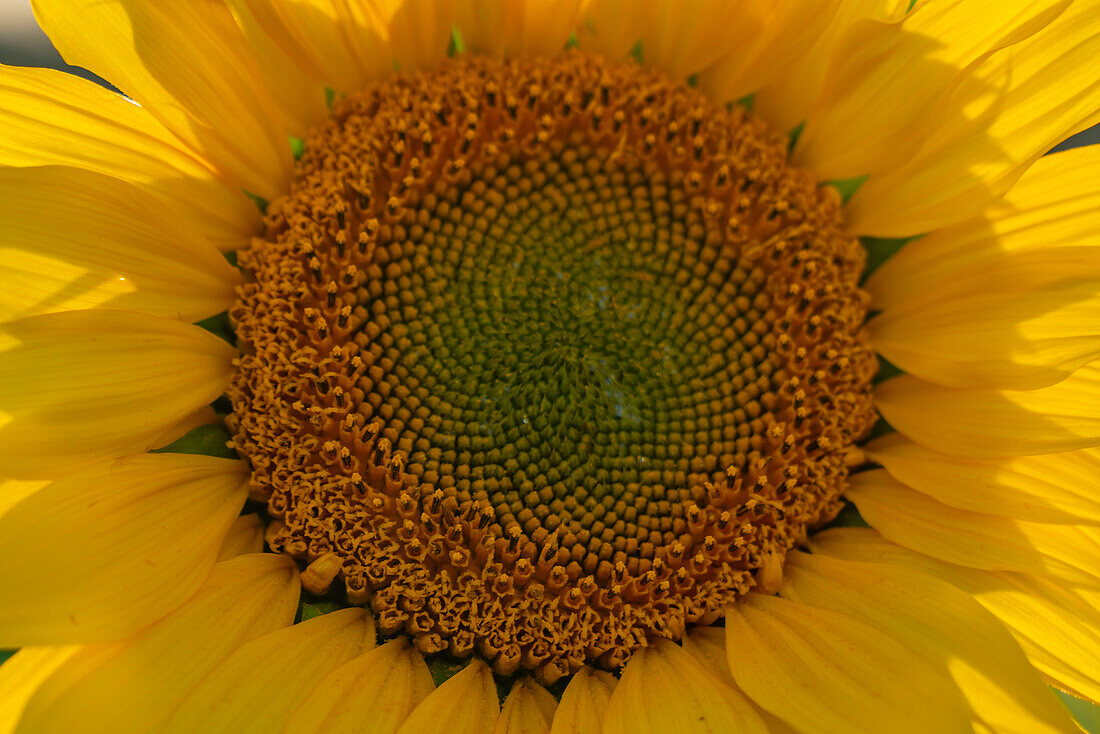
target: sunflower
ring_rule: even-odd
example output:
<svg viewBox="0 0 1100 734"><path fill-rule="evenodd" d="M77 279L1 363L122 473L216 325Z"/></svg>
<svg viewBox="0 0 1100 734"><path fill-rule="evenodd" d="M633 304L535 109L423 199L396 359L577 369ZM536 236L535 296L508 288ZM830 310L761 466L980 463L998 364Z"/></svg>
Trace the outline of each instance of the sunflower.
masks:
<svg viewBox="0 0 1100 734"><path fill-rule="evenodd" d="M96 71L127 96L51 70L0 69L0 475L0 646L21 649L0 668L0 727L3 731L501 733L1075 731L1051 686L1080 701L1100 701L1100 152L1087 148L1041 156L1069 135L1100 121L1100 3L1092 1L648 0L34 0L37 18L68 62Z"/></svg>

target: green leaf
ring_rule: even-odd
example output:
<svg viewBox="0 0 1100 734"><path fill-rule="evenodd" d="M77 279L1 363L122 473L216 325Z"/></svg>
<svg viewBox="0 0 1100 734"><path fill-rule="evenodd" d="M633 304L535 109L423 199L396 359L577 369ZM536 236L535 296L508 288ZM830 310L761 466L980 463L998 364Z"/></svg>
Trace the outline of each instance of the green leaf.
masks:
<svg viewBox="0 0 1100 734"><path fill-rule="evenodd" d="M805 122L801 122L788 132L788 153L792 152L804 128Z"/></svg>
<svg viewBox="0 0 1100 734"><path fill-rule="evenodd" d="M314 602L302 602L300 608L300 621L303 622L313 618L319 616L337 611L345 607L333 601L327 600L321 600Z"/></svg>
<svg viewBox="0 0 1100 734"><path fill-rule="evenodd" d="M236 335L226 311L224 311L195 323L198 326L219 337L231 345L236 347Z"/></svg>
<svg viewBox="0 0 1100 734"><path fill-rule="evenodd" d="M837 189L840 194L843 204L847 202L861 186L866 180L868 176L864 175L853 178L827 181L825 185L830 185Z"/></svg>
<svg viewBox="0 0 1100 734"><path fill-rule="evenodd" d="M1056 691L1059 698L1083 729L1090 734L1100 734L1100 707L1060 691Z"/></svg>
<svg viewBox="0 0 1100 734"><path fill-rule="evenodd" d="M300 138L292 136L288 136L291 150L295 160L300 160L305 150L304 140Z"/></svg>
<svg viewBox="0 0 1100 734"><path fill-rule="evenodd" d="M884 358L878 355L879 369L874 378L874 383L876 384L890 378L905 373L901 369L897 367Z"/></svg>
<svg viewBox="0 0 1100 734"><path fill-rule="evenodd" d="M247 191L243 192L252 200L262 214L265 214L268 205L268 201L262 197Z"/></svg>
<svg viewBox="0 0 1100 734"><path fill-rule="evenodd" d="M448 50L448 56L452 57L466 52L466 48L460 28L456 25L452 27Z"/></svg>
<svg viewBox="0 0 1100 734"><path fill-rule="evenodd" d="M640 38L629 51L629 55L639 64L643 64L643 43Z"/></svg>
<svg viewBox="0 0 1100 734"><path fill-rule="evenodd" d="M868 441L890 433L896 432L895 430L885 419L880 417L873 426L867 438Z"/></svg>
<svg viewBox="0 0 1100 734"><path fill-rule="evenodd" d="M432 658L426 661L434 682L437 687L464 668L469 662L469 660L457 660L448 656L441 655Z"/></svg>
<svg viewBox="0 0 1100 734"><path fill-rule="evenodd" d="M824 527L826 528L837 527L870 527L867 522L863 519L855 505L849 502L844 507L836 517Z"/></svg>
<svg viewBox="0 0 1100 734"><path fill-rule="evenodd" d="M861 281L864 281L878 268L905 245L917 237L894 238L860 237L860 241L867 253L867 260Z"/></svg>
<svg viewBox="0 0 1100 734"><path fill-rule="evenodd" d="M225 445L231 439L224 425L220 423L213 423L194 428L182 437L165 447L151 451L151 453L169 453L194 454L225 458L238 458L236 453Z"/></svg>

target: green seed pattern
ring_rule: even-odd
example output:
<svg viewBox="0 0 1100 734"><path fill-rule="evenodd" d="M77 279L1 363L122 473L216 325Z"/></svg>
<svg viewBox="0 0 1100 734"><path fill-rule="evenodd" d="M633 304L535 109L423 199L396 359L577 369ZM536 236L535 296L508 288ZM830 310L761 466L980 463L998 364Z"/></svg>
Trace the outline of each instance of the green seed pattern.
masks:
<svg viewBox="0 0 1100 734"><path fill-rule="evenodd" d="M874 422L869 389L876 365L862 328L868 299L858 288L863 252L842 230L838 198L786 161L786 142L743 109L712 106L699 92L637 67L568 52L554 59L501 61L458 57L431 74L399 76L334 104L330 121L307 139L290 194L269 204L264 235L239 257L248 279L231 314L243 353L229 392L234 447L252 463L252 495L267 504L269 546L308 563L309 591L322 592L339 579L349 603L370 605L384 634L408 634L423 653L480 654L505 676L525 667L548 685L588 663L614 669L653 637L679 638L689 624L711 624L745 592L776 587L785 553L838 511L847 471L861 456L853 446Z"/></svg>

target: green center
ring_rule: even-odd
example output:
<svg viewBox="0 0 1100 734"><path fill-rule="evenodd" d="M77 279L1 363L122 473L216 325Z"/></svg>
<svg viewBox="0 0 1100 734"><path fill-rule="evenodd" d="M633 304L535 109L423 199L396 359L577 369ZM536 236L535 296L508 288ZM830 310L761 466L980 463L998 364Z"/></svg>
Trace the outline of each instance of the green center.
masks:
<svg viewBox="0 0 1100 734"><path fill-rule="evenodd" d="M408 458L407 470L429 484L455 484L462 499L489 500L503 528L517 520L528 532L562 523L620 547L629 538L657 543L674 539L680 502L726 467L737 464L738 440L750 436L744 405L769 388L772 365L759 343L768 302L762 271L739 261L739 252L703 241L703 217L661 173L617 162L604 168L590 151L567 151L539 163L478 170L469 186L421 203L407 237L375 255L382 278L369 278L357 298L371 312L362 342L375 361L360 385L386 426L385 433Z"/></svg>

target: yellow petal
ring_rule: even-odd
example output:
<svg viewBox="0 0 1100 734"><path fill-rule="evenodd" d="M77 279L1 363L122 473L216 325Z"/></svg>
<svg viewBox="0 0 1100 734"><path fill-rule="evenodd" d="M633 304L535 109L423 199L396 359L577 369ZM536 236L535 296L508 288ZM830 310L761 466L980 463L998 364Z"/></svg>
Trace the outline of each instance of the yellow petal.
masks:
<svg viewBox="0 0 1100 734"><path fill-rule="evenodd" d="M264 82L264 76L225 2L166 3L125 0L107 3L96 0L33 0L33 6L40 25L68 63L88 68L114 84L237 185L256 195L270 199L287 191L293 162L285 128L274 122L281 118Z"/></svg>
<svg viewBox="0 0 1100 734"><path fill-rule="evenodd" d="M573 675L561 697L550 730L551 734L575 734L579 732L597 732L601 731L609 700L617 683L616 679L608 673L588 667L584 667Z"/></svg>
<svg viewBox="0 0 1100 734"><path fill-rule="evenodd" d="M328 117L324 81L302 66L304 60L293 49L283 45L286 35L280 35L280 28L267 25L272 13L302 11L303 20L320 18L315 11L320 3L313 3L308 0L291 3L273 3L262 0L227 0L260 68L268 80L277 79L277 83L268 83L268 90L281 116L278 124L296 138L304 138L313 127ZM337 47L329 46L330 57L336 58L340 55ZM359 65L354 63L348 66L349 71L359 72ZM342 85L328 84L333 89L346 90Z"/></svg>
<svg viewBox="0 0 1100 734"><path fill-rule="evenodd" d="M796 159L823 179L843 179L880 172L913 156L928 133L957 111L945 104L949 95L974 64L991 54L1028 38L1057 18L1070 4L1065 0L1004 0L994 4L975 1L930 3L913 11L901 23L889 24L866 21L852 28L835 54L823 88L810 113L795 149Z"/></svg>
<svg viewBox="0 0 1100 734"><path fill-rule="evenodd" d="M1100 357L1100 282L1062 286L1031 293L996 292L954 297L906 311L885 311L870 322L870 333L874 349L908 373L947 387L987 387L1009 389L1039 389L1066 378L1077 368Z"/></svg>
<svg viewBox="0 0 1100 734"><path fill-rule="evenodd" d="M944 671L934 669L892 637L851 616L774 597L753 594L726 613L727 647L730 668L739 687L756 703L802 732L853 732L971 732L968 713L957 689Z"/></svg>
<svg viewBox="0 0 1100 734"><path fill-rule="evenodd" d="M571 34L578 26L583 0L534 0L518 4L509 0L459 0L455 4L455 25L461 33L467 52L508 57L553 55L560 52L567 44Z"/></svg>
<svg viewBox="0 0 1100 734"><path fill-rule="evenodd" d="M343 663L374 646L375 634L372 617L358 607L322 615L252 640L238 648L200 681L163 726L163 731L188 734L196 731L271 732L281 731L298 703L329 673Z"/></svg>
<svg viewBox="0 0 1100 734"><path fill-rule="evenodd" d="M725 644L726 635L724 628L713 626L692 628L684 637L682 641L683 648L698 659L713 674L733 686L734 682L728 666Z"/></svg>
<svg viewBox="0 0 1100 734"><path fill-rule="evenodd" d="M557 702L552 694L529 678L524 678L513 685L505 701L493 734L548 734L554 717Z"/></svg>
<svg viewBox="0 0 1100 734"><path fill-rule="evenodd" d="M351 660L329 673L301 702L288 720L284 731L290 734L324 734L353 731L362 734L392 734L418 704L432 692L434 684L427 666L420 655L402 636Z"/></svg>
<svg viewBox="0 0 1100 734"><path fill-rule="evenodd" d="M10 509L27 497L49 484L50 480L20 480L6 479L0 481L0 517L7 513Z"/></svg>
<svg viewBox="0 0 1100 734"><path fill-rule="evenodd" d="M999 732L1071 732L1075 730L1069 716L1040 677L1006 628L970 596L946 583L908 568L872 563L858 563L794 551L788 558L781 597L842 613L864 621L893 636L934 667L945 668L962 691L976 720Z"/></svg>
<svg viewBox="0 0 1100 734"><path fill-rule="evenodd" d="M46 314L0 325L0 463L8 475L19 478L54 478L65 471L98 459L149 450L166 430L221 394L230 374L234 350L222 340L197 327L130 311L94 310Z"/></svg>
<svg viewBox="0 0 1100 734"><path fill-rule="evenodd" d="M649 11L650 26L640 39L643 63L675 79L684 79L704 69L722 57L727 52L730 33L743 25L744 19L768 12L765 2L748 2L732 4L723 0L696 0L689 12L685 12L683 5L675 0L654 0Z"/></svg>
<svg viewBox="0 0 1100 734"><path fill-rule="evenodd" d="M657 69L672 78L685 79L718 61L738 40L730 34L742 33L747 39L746 26L762 29L769 12L769 4L761 1L730 3L723 0L693 0L688 10L680 0L643 0L639 2L623 2L619 0L595 0L585 6L577 41L582 49L594 51L613 59L622 59L640 42L643 65Z"/></svg>
<svg viewBox="0 0 1100 734"><path fill-rule="evenodd" d="M578 45L583 50L600 54L612 60L625 59L634 47L652 28L652 10L662 0L591 0L583 7L580 26L577 32Z"/></svg>
<svg viewBox="0 0 1100 734"><path fill-rule="evenodd" d="M931 451L894 432L862 447L868 457L885 467L891 475L906 485L947 505L965 510L1044 523L1100 523L1100 450L1093 448L1061 453L1018 457L995 457L979 458L952 456Z"/></svg>
<svg viewBox="0 0 1100 734"><path fill-rule="evenodd" d="M227 532L222 542L218 555L218 561L228 560L241 555L260 553L263 549L264 535L264 526L258 515L254 513L250 513L237 518Z"/></svg>
<svg viewBox="0 0 1100 734"><path fill-rule="evenodd" d="M735 101L805 65L804 54L830 23L842 3L837 0L757 0L735 4L740 16L733 32L736 37L722 44L725 48L721 59L699 74L698 86L715 100L721 102ZM731 35L731 28L724 31Z"/></svg>
<svg viewBox="0 0 1100 734"><path fill-rule="evenodd" d="M67 165L107 174L135 183L175 208L222 251L241 248L258 229L261 220L256 206L234 185L227 185L200 159L143 108L90 81L56 70L0 67L0 125L6 133L0 137L0 164L11 166Z"/></svg>
<svg viewBox="0 0 1100 734"><path fill-rule="evenodd" d="M903 485L880 469L853 475L846 495L853 500L868 523L888 539L903 546L948 562L986 570L1009 570L1034 574L1100 587L1100 529L1090 526L1043 524L977 513L950 507Z"/></svg>
<svg viewBox="0 0 1100 734"><path fill-rule="evenodd" d="M1100 155L1086 148L1040 159L1000 202L980 216L908 243L871 275L866 285L880 314L872 323L876 350L910 373L950 386L980 386L1032 389L1058 381L1100 352L1095 311L1100 304L1100 258L1096 253L1100 232L1095 212L1100 203Z"/></svg>
<svg viewBox="0 0 1100 734"><path fill-rule="evenodd" d="M724 627L708 626L694 628L682 640L683 649L690 653L714 675L730 686L737 687L729 668L726 647L726 631ZM755 713L764 721L768 734L796 734L796 730L787 723L753 703Z"/></svg>
<svg viewBox="0 0 1100 734"><path fill-rule="evenodd" d="M907 375L890 379L876 386L874 394L876 406L885 419L897 430L917 442L942 453L972 456L1005 456L1040 454L1074 450L1100 444L1100 411L1096 410L1100 395L1100 363L1093 363L1079 369L1064 381L1036 390L960 389L938 386Z"/></svg>
<svg viewBox="0 0 1100 734"><path fill-rule="evenodd" d="M326 85L338 91L347 92L360 90L371 78L388 73L393 67L386 64L383 38L374 24L361 13L353 13L353 5L339 0L300 0L296 2L273 2L269 0L230 0L230 5L240 16L246 35L252 27L298 68L299 73L307 76L317 85Z"/></svg>
<svg viewBox="0 0 1100 734"><path fill-rule="evenodd" d="M902 565L931 574L948 582L971 595L1010 629L1031 661L1055 686L1100 703L1100 674L1094 662L1100 657L1100 591L1069 586L1026 574L982 571L945 563L886 541L873 530L862 528L834 528L814 536L812 545L815 553L862 561Z"/></svg>
<svg viewBox="0 0 1100 734"><path fill-rule="evenodd" d="M947 104L953 115L940 115L918 154L902 165L872 177L857 191L846 208L851 231L861 234L892 237L915 235L970 218L1000 198L1030 165L1058 142L1100 120L1100 84L1092 63L1100 52L1100 7L1092 3L1076 3L1055 22L1025 42L991 57L957 88ZM1001 5L977 3L995 9Z"/></svg>
<svg viewBox="0 0 1100 734"><path fill-rule="evenodd" d="M989 292L1031 292L1062 284L1096 283L1100 278L1100 222L1095 214L1100 205L1100 147L1086 146L1042 157L1028 169L1000 202L973 218L909 242L872 273L864 287L871 293L875 309L909 311L959 295L974 296Z"/></svg>
<svg viewBox="0 0 1100 734"><path fill-rule="evenodd" d="M201 408L186 416L182 420L166 429L155 441L153 445L153 450L165 448L194 429L221 422L219 417L210 405Z"/></svg>
<svg viewBox="0 0 1100 734"><path fill-rule="evenodd" d="M398 730L398 734L432 734L438 731L441 722L446 722L448 734L492 734L499 714L498 698L492 674L486 663L475 657L467 666L446 681L419 704Z"/></svg>
<svg viewBox="0 0 1100 734"><path fill-rule="evenodd" d="M752 111L781 130L791 130L805 119L825 80L829 65L842 39L856 23L865 20L895 22L904 17L908 9L909 0L847 0L841 3L823 31L811 40L803 56L798 63L784 67L782 74L770 78L763 88L755 92Z"/></svg>
<svg viewBox="0 0 1100 734"><path fill-rule="evenodd" d="M723 732L767 732L765 726L749 701L735 689L713 674L689 653L668 640L658 640L633 654L610 698L603 728L604 734L662 734L669 732L688 734L719 734Z"/></svg>
<svg viewBox="0 0 1100 734"><path fill-rule="evenodd" d="M101 463L68 475L30 495L0 518L0 646L51 644L111 639L135 630L165 615L192 595L209 575L224 535L234 521L246 497L245 468L242 462L188 455L146 454Z"/></svg>
<svg viewBox="0 0 1100 734"><path fill-rule="evenodd" d="M378 26L386 40L386 50L392 67L403 71L419 71L433 68L446 58L455 16L453 0L375 0L372 4Z"/></svg>
<svg viewBox="0 0 1100 734"><path fill-rule="evenodd" d="M58 647L29 647L21 649L0 667L0 734L13 734L25 710L27 703L37 690L43 681L47 679L75 653L80 649L79 645Z"/></svg>
<svg viewBox="0 0 1100 734"><path fill-rule="evenodd" d="M0 254L5 264L0 276L0 321L44 313L91 308L130 309L193 323L227 309L234 301L239 274L183 216L132 184L100 174L66 167L0 168Z"/></svg>
<svg viewBox="0 0 1100 734"><path fill-rule="evenodd" d="M240 645L293 623L300 588L293 562L284 556L254 554L217 564L202 588L177 611L125 641L84 646L42 684L29 702L19 731L40 734L61 734L78 731L127 732L151 731L160 724L193 689Z"/></svg>

